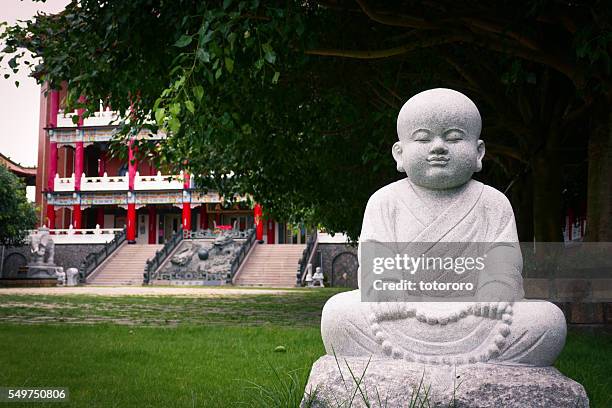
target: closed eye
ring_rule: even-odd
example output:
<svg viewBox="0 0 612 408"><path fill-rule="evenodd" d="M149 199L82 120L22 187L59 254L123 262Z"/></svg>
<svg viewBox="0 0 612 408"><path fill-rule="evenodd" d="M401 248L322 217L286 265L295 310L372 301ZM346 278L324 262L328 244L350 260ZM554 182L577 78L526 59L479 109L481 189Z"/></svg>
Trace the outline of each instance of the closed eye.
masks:
<svg viewBox="0 0 612 408"><path fill-rule="evenodd" d="M445 141L450 142L456 142L460 141L464 139L465 133L462 131L458 129L452 129L447 131L444 135Z"/></svg>
<svg viewBox="0 0 612 408"><path fill-rule="evenodd" d="M419 142L429 142L431 139L430 131L429 133L427 130L420 129L422 130L418 130L413 133L413 140Z"/></svg>

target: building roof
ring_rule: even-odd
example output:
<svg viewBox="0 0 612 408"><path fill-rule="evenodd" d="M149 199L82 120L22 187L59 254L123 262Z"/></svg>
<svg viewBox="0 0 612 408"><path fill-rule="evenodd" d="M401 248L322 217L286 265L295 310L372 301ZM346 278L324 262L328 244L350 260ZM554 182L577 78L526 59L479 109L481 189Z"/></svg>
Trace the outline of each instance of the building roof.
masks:
<svg viewBox="0 0 612 408"><path fill-rule="evenodd" d="M19 176L24 177L36 177L37 167L25 167L13 161L1 153L0 154L0 163L6 167L12 172Z"/></svg>

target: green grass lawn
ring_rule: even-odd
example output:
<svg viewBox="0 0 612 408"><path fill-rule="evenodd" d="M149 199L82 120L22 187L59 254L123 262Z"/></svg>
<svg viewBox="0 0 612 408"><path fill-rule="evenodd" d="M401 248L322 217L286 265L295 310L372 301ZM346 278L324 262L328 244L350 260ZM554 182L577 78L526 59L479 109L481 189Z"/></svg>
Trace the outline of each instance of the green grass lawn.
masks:
<svg viewBox="0 0 612 408"><path fill-rule="evenodd" d="M70 389L71 406L87 407L201 407L225 407L237 402L248 402L251 393L247 379L270 387L274 382L273 366L280 372L302 369L304 378L312 363L323 353L319 330L314 328L264 327L232 327L222 326L167 328L140 327L136 328L116 325L78 326L21 326L2 324L0 338L4 344L12 344L0 353L0 385L35 387L64 386ZM285 345L287 353L273 352L277 345Z"/></svg>
<svg viewBox="0 0 612 408"><path fill-rule="evenodd" d="M0 296L0 386L23 387L69 387L71 407L203 407L250 406L256 392L248 380L268 388L277 385L275 370L288 380L286 373L297 369L297 376L304 380L312 363L324 352L319 329L320 311L326 299L338 291L332 290L314 290L281 295L224 296L208 298L158 297L37 296ZM570 333L567 345L557 364L559 370L585 385L593 407L611 407L612 337ZM278 345L284 346L287 352L274 352ZM50 403L47 406L61 406L66 404ZM20 405L12 403L6 406L16 407ZM31 403L22 406L36 406Z"/></svg>

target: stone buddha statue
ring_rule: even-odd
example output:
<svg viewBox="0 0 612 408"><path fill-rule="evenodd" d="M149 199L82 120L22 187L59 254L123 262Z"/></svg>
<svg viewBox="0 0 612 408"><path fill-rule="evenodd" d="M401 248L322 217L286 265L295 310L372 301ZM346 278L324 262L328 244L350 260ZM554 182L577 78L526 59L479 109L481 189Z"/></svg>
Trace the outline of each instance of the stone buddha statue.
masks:
<svg viewBox="0 0 612 408"><path fill-rule="evenodd" d="M565 343L566 325L563 313L554 304L544 301L525 301L522 283L522 260L513 211L507 198L499 191L472 179L473 174L481 170L486 147L480 138L481 118L476 105L462 93L448 89L432 89L414 96L403 105L397 120L398 142L393 145L392 153L399 171L406 173L406 178L383 187L370 197L364 215L359 244L360 272L360 289L335 295L325 305L322 315L321 331L327 354L345 357L370 357L433 365L466 365L474 363L543 367L552 365ZM454 297L452 302L444 299L445 294L423 291L415 292L401 301L383 302L366 301L364 283L372 272L363 266L364 248L369 245L379 245L381 251L394 252L398 243L425 246L423 255L442 256L453 248L455 258L463 251L451 243L479 243L488 266L473 281L473 289L464 302ZM435 278L444 282L443 273Z"/></svg>

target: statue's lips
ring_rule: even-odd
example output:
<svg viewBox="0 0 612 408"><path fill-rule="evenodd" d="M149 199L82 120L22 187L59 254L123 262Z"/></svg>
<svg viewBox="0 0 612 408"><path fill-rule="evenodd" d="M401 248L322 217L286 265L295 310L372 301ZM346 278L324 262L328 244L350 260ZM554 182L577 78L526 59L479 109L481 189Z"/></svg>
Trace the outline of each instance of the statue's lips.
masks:
<svg viewBox="0 0 612 408"><path fill-rule="evenodd" d="M435 166L444 166L448 163L450 159L448 157L440 156L431 156L433 157L428 157L426 160L430 165Z"/></svg>

